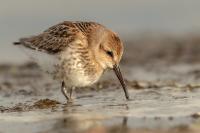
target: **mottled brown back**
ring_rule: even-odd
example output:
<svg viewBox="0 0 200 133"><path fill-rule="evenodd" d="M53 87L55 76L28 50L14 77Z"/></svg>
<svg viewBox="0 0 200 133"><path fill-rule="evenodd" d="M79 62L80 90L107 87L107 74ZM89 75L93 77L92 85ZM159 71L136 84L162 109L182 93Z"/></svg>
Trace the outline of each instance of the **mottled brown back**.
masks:
<svg viewBox="0 0 200 133"><path fill-rule="evenodd" d="M41 51L45 51L48 53L54 54L59 52L63 50L67 47L68 47L68 44L78 39L82 41L84 40L87 42L88 37L91 31L98 27L104 27L99 24L94 22L75 22L65 21L49 28L42 33L36 36L28 37L30 38L22 38L19 40L20 41L13 44L21 44L27 47L32 49Z"/></svg>

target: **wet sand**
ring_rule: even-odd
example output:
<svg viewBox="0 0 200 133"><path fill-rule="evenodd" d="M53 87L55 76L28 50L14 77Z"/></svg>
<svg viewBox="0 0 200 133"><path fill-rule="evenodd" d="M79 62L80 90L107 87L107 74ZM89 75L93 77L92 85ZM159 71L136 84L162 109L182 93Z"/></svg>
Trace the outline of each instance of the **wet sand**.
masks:
<svg viewBox="0 0 200 133"><path fill-rule="evenodd" d="M69 133L73 132L78 133L110 133L122 132L131 133L135 132L140 133L165 133L169 132L174 133L196 133L200 132L200 62L199 64L200 50L198 45L198 37L193 37L184 38L163 38L159 40L155 38L146 38L126 41L126 52L123 60L121 66L128 88L131 98L130 102L126 100L122 89L114 73L110 72L106 73L97 84L90 87L82 88L78 88L74 94L74 102L71 104L67 104L65 99L60 90L60 84L47 76L33 63L28 63L20 65L10 64L0 64L0 133L18 132L45 133L65 132Z"/></svg>

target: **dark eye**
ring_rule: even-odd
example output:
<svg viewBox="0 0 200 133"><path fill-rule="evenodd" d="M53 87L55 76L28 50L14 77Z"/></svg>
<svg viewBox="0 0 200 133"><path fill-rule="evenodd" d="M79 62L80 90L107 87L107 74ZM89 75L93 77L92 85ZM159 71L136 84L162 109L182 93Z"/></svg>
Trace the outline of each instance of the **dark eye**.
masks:
<svg viewBox="0 0 200 133"><path fill-rule="evenodd" d="M105 52L108 54L106 55L110 55L108 56L113 57L113 53L114 52L110 51Z"/></svg>

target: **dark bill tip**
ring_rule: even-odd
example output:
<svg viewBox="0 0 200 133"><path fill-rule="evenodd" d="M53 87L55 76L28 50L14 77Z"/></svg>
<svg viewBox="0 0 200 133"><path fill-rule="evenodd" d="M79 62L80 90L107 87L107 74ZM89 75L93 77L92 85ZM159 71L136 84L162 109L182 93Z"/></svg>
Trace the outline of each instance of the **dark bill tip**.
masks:
<svg viewBox="0 0 200 133"><path fill-rule="evenodd" d="M122 86L125 94L126 99L129 100L129 95L128 91L126 87L126 84L125 83L122 75L120 69L118 65L114 65L113 69Z"/></svg>

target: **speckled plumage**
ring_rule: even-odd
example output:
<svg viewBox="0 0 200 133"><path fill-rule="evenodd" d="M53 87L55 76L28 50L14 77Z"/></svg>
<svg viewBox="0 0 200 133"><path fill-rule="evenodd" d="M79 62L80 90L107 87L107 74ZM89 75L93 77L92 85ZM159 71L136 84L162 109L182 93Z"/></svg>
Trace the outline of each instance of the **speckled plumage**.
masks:
<svg viewBox="0 0 200 133"><path fill-rule="evenodd" d="M117 35L103 26L97 23L93 22L75 22L65 21L53 26L46 30L42 33L38 35L26 38L20 38L19 42L13 43L21 45L33 50L44 53L55 58L56 61L51 61L51 70L45 70L52 74L54 78L64 82L67 88L74 87L81 87L90 85L96 82L100 77L105 69L109 68L113 68L113 65L118 65L120 61L123 51L123 47L122 43Z"/></svg>

